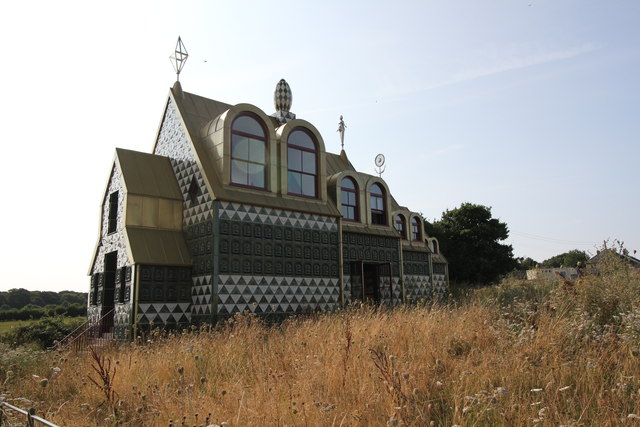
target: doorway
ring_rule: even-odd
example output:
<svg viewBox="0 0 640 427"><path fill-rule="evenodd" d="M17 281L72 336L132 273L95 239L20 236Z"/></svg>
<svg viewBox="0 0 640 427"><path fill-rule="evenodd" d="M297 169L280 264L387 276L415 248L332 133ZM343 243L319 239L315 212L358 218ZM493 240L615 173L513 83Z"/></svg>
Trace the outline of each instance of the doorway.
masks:
<svg viewBox="0 0 640 427"><path fill-rule="evenodd" d="M363 263L362 267L363 281L362 279L363 289L363 302L378 305L380 302L380 293L378 269L378 265L367 263Z"/></svg>

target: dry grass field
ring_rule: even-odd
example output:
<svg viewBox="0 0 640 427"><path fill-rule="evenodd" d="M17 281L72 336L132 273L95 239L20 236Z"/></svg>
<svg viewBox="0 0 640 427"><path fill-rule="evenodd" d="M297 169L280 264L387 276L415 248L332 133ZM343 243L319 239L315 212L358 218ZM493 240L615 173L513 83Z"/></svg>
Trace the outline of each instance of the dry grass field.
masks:
<svg viewBox="0 0 640 427"><path fill-rule="evenodd" d="M582 277L575 282L506 280L499 286L477 290L453 305L393 309L354 307L342 312L292 319L276 326L267 326L253 316L239 316L214 329L205 328L166 335L153 333L146 344L99 350L94 354L37 353L4 349L0 369L0 382L6 399L29 399L14 401L17 406L35 406L39 414L60 425L188 426L213 424L235 426L366 426L435 425L450 426L523 425L608 426L640 425L640 275L614 262L599 275Z"/></svg>

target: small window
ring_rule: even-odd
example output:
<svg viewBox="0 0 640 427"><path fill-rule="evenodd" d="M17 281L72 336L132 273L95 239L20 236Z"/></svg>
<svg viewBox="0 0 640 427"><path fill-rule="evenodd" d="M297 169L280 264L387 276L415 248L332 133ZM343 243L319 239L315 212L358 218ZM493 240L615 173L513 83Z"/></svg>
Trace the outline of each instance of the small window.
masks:
<svg viewBox="0 0 640 427"><path fill-rule="evenodd" d="M116 231L117 227L118 195L118 190L110 195L109 201L108 222L108 233L112 233Z"/></svg>
<svg viewBox="0 0 640 427"><path fill-rule="evenodd" d="M438 244L436 240L432 240L433 252L437 254L438 252Z"/></svg>
<svg viewBox="0 0 640 427"><path fill-rule="evenodd" d="M316 198L317 193L317 154L316 145L313 138L307 131L300 129L295 129L289 136L287 141L288 177L288 193L294 195Z"/></svg>
<svg viewBox="0 0 640 427"><path fill-rule="evenodd" d="M249 115L241 115L235 119L232 125L231 135L232 139L231 144L231 181L233 184L262 189L266 188L267 140L265 130L257 119Z"/></svg>
<svg viewBox="0 0 640 427"><path fill-rule="evenodd" d="M385 196L383 190L379 184L372 184L370 191L371 213L371 223L377 225L386 225L385 200Z"/></svg>
<svg viewBox="0 0 640 427"><path fill-rule="evenodd" d="M341 182L341 207L343 219L350 221L358 221L358 205L357 188L355 183L351 177L344 177Z"/></svg>
<svg viewBox="0 0 640 427"><path fill-rule="evenodd" d="M397 214L395 218L395 227L402 239L406 240L407 239L406 234L406 221L404 216L400 214Z"/></svg>
<svg viewBox="0 0 640 427"><path fill-rule="evenodd" d="M415 241L420 241L421 239L420 225L419 221L417 217L413 217L411 221L411 228L412 240Z"/></svg>

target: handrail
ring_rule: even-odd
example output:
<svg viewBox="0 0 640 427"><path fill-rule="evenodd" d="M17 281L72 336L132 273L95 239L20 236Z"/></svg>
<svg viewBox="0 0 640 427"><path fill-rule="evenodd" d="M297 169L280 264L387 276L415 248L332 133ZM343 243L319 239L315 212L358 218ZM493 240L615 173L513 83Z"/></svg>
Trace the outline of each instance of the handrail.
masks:
<svg viewBox="0 0 640 427"><path fill-rule="evenodd" d="M3 425L3 412L1 409L3 406L13 411L17 412L21 414L26 415L27 419L27 427L35 427L34 420L46 426L51 427L60 427L42 418L35 415L36 411L34 408L31 408L27 411L14 406L4 401L0 400L0 422L0 426Z"/></svg>
<svg viewBox="0 0 640 427"><path fill-rule="evenodd" d="M54 348L58 348L69 347L75 343L78 348L81 344L78 340L81 338L86 338L87 333L91 333L92 335L97 332L98 337L94 337L99 339L101 334L102 322L106 317L110 315L114 312L115 308L113 308L99 318L99 319L92 323L88 320L80 327L85 326L85 328L82 332L75 336L71 335L80 329L79 327L57 344Z"/></svg>
<svg viewBox="0 0 640 427"><path fill-rule="evenodd" d="M63 345L63 343L76 333L79 330L84 327L88 325L90 321L88 318L87 320L76 328L66 336L53 346L53 348Z"/></svg>

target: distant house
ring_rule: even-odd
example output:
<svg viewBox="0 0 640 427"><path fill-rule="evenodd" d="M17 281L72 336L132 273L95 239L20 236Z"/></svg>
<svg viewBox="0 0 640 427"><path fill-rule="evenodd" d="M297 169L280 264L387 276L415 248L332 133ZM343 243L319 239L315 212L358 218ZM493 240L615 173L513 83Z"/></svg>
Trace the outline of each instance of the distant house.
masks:
<svg viewBox="0 0 640 427"><path fill-rule="evenodd" d="M596 255L591 258L587 261L587 267L592 270L598 270L598 265L608 260L617 258L627 264L631 267L635 269L640 270L640 260L628 254L625 249L622 253L613 249L604 249L598 251Z"/></svg>
<svg viewBox="0 0 640 427"><path fill-rule="evenodd" d="M184 92L178 82L170 90L152 154L118 148L103 195L99 237L89 272L91 279L88 311L90 321L122 339L135 327L208 321L242 312L261 314L287 314L336 309L354 301L394 304L430 299L448 291L448 266L436 239L425 234L423 216L397 203L383 178L355 170L343 149L340 154L328 153L317 127L291 113L291 91L286 81L279 81L275 95L276 113L269 115L250 103L232 105Z"/></svg>
<svg viewBox="0 0 640 427"><path fill-rule="evenodd" d="M526 271L526 280L545 279L556 279L560 278L565 279L574 279L578 278L579 274L577 268L538 268L532 269Z"/></svg>

